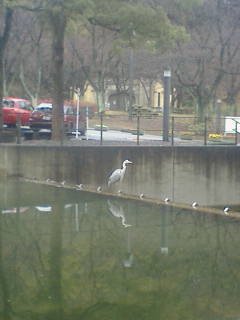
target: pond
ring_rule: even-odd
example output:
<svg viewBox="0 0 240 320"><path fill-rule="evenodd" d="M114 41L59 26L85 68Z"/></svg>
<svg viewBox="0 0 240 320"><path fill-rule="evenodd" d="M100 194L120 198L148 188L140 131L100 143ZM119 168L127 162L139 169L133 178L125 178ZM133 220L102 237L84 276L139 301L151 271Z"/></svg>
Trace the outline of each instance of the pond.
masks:
<svg viewBox="0 0 240 320"><path fill-rule="evenodd" d="M1 205L0 224L0 320L13 319L52 319L117 319L165 319L215 320L240 318L240 245L239 222L228 217L214 216L163 206L147 205L140 201L128 201L92 195L82 192L12 180L0 183L0 201Z"/></svg>

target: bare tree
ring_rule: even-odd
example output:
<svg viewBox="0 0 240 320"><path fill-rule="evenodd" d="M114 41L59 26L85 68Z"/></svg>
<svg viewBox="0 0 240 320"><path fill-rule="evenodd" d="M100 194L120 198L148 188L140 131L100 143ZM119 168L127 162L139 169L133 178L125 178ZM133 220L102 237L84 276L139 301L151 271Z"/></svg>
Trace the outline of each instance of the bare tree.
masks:
<svg viewBox="0 0 240 320"><path fill-rule="evenodd" d="M4 72L4 60L5 52L8 41L10 34L13 16L13 9L9 7L3 7L3 14L2 21L3 19L2 26L3 24L2 32L0 35L0 129L1 131L3 127L2 106L2 102L4 90L4 76L3 78Z"/></svg>
<svg viewBox="0 0 240 320"><path fill-rule="evenodd" d="M174 78L179 87L185 88L195 103L198 113L201 118L209 111L209 107L214 106L217 98L222 95L221 90L223 87L223 82L226 81L229 68L233 70L234 66L239 65L240 46L236 36L239 32L239 11L226 10L221 4L221 0L206 1L200 6L194 9L191 16L187 18L185 23L191 37L187 44L179 43L177 54L173 55L172 63Z"/></svg>

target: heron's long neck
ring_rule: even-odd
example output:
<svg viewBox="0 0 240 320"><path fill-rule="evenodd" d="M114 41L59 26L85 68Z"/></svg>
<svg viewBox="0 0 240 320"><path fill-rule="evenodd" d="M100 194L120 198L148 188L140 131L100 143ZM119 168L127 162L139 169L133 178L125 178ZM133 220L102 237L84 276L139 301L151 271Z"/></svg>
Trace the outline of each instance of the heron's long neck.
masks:
<svg viewBox="0 0 240 320"><path fill-rule="evenodd" d="M122 169L125 169L126 171L126 164L124 163L123 162Z"/></svg>
<svg viewBox="0 0 240 320"><path fill-rule="evenodd" d="M121 183L125 174L126 169L126 165L125 164L121 170L122 172L120 180Z"/></svg>

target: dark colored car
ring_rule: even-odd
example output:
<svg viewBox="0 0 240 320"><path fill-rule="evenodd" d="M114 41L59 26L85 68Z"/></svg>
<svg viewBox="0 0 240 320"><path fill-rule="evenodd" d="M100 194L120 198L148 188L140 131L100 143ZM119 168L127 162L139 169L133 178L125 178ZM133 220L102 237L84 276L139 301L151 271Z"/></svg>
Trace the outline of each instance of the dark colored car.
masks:
<svg viewBox="0 0 240 320"><path fill-rule="evenodd" d="M36 107L32 113L30 118L29 119L29 125L34 131L38 131L42 129L51 129L52 127L52 104L50 103L41 103ZM68 132L76 130L77 124L77 114L76 107L75 107L68 105L64 105L64 123L65 131ZM78 118L78 129L81 135L85 135L86 129L86 117L84 112L80 111Z"/></svg>
<svg viewBox="0 0 240 320"><path fill-rule="evenodd" d="M3 100L3 110L2 108L3 114L3 123L8 126L12 127L16 126L17 121L19 120L21 125L27 125L33 109L31 104L30 101L25 99L13 97L4 97Z"/></svg>

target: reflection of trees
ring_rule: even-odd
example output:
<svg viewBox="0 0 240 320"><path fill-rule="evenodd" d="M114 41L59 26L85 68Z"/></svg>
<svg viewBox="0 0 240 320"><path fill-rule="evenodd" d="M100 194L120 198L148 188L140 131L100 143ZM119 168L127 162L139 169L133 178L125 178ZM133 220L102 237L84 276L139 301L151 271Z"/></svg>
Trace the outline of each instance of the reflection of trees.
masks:
<svg viewBox="0 0 240 320"><path fill-rule="evenodd" d="M220 217L209 217L196 212L188 213L169 210L164 213L164 208L120 202L128 221L132 224L132 228L123 228L118 219L109 216L107 201L88 199L87 211L84 201L64 211L63 204L53 204L53 214L34 215L29 211L10 216L5 215L0 217L1 231L0 254L0 277L5 276L0 284L1 307L4 301L11 300L14 312L23 315L32 314L32 318L77 319L176 319L176 313L182 319L219 319L233 316L239 311L238 302L240 295L240 275L238 270L239 260L239 242L238 225ZM168 255L161 254L161 247L169 247ZM76 229L76 208L78 208L78 226ZM9 315L11 319L11 306L6 304ZM130 260L134 253L134 261Z"/></svg>
<svg viewBox="0 0 240 320"><path fill-rule="evenodd" d="M7 267L5 263L4 262L4 256L3 252L4 244L2 216L0 212L0 299L1 297L0 304L0 315L2 314L3 318L7 320L7 319L11 319L12 309L11 310L10 296L9 287L6 275L7 273Z"/></svg>
<svg viewBox="0 0 240 320"><path fill-rule="evenodd" d="M47 297L51 300L53 307L52 313L53 313L55 319L59 319L59 320L63 318L62 299L62 236L63 218L62 220L63 209L62 205L54 204L53 207L53 213L51 217L51 230L50 241L49 264L49 297Z"/></svg>

